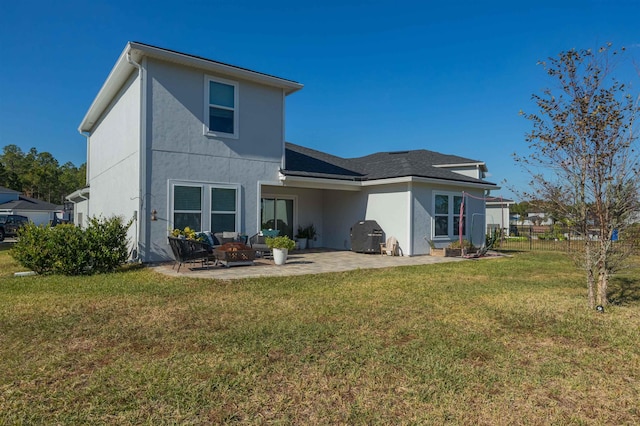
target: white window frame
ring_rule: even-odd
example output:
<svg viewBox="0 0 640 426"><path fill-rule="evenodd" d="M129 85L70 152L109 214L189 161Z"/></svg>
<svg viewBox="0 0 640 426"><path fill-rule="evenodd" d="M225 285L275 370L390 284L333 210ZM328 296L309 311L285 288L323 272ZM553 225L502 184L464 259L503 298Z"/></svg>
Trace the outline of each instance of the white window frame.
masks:
<svg viewBox="0 0 640 426"><path fill-rule="evenodd" d="M452 240L457 239L461 236L455 234L454 224L456 216L459 217L459 211L454 211L455 208L454 197L463 197L462 192L437 191L433 191L432 202L431 229L432 240ZM447 235L443 235L435 236L436 227L435 224L437 216L445 216L442 214L436 214L436 196L448 196L448 211L447 215L448 219L448 224ZM464 223L462 236L464 239L467 235L468 220ZM465 206L465 217L468 217L467 206Z"/></svg>
<svg viewBox="0 0 640 426"><path fill-rule="evenodd" d="M239 86L238 82L208 75L205 75L204 80L204 134L205 136L235 139L239 139ZM210 115L209 108L212 107L233 111L233 133L228 133L210 129ZM213 104L210 103L210 82L214 82L227 85L233 86L234 90L234 107L230 108L225 106Z"/></svg>
<svg viewBox="0 0 640 426"><path fill-rule="evenodd" d="M169 179L168 184L168 201L167 210L169 213L170 222L168 224L168 234L174 229L174 213L182 212L174 210L174 188L177 186L186 186L199 187L201 190L201 223L202 229L198 232L211 231L211 215L216 212L211 209L211 189L215 188L226 189L234 189L236 193L235 220L235 232L241 232L241 185L224 183L180 180ZM231 213L229 212L221 212L224 213Z"/></svg>

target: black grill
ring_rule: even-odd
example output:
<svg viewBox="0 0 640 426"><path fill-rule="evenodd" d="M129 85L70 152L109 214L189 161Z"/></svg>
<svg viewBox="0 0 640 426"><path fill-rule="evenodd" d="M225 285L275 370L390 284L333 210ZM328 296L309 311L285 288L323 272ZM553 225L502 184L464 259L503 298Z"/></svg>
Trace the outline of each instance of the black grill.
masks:
<svg viewBox="0 0 640 426"><path fill-rule="evenodd" d="M379 253L380 249L380 245L384 240L384 232L375 220L363 220L365 221L360 221L353 225L351 229L351 250L355 252L364 253Z"/></svg>

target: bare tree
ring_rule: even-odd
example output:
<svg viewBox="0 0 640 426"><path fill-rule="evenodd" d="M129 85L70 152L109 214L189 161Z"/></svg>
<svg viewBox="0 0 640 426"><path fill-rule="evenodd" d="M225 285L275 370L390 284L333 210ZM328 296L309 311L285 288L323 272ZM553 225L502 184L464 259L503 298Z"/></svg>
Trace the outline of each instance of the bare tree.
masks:
<svg viewBox="0 0 640 426"><path fill-rule="evenodd" d="M634 121L638 111L637 101L628 92L626 86L613 77L612 72L624 50L614 51L610 44L597 50L569 50L541 64L556 86L532 97L540 112L522 115L532 122L533 130L525 136L531 150L527 156L516 156L516 160L533 176L532 192L524 196L542 198L554 216L563 220L583 243L582 249L573 254L586 273L589 307L608 304L607 289L610 276L620 268L630 253L624 246L612 241L629 226L631 217L638 209L640 171L636 137L633 130Z"/></svg>

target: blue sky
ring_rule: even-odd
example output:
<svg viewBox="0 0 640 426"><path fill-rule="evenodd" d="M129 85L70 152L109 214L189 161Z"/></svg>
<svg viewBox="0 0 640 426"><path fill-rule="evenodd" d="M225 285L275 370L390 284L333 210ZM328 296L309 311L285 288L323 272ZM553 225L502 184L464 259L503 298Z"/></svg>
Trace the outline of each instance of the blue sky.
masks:
<svg viewBox="0 0 640 426"><path fill-rule="evenodd" d="M441 1L228 1L60 1L0 1L0 147L9 144L51 152L61 163L70 161L79 166L86 158L85 140L76 129L127 41L138 41L205 57L298 81L306 87L287 99L287 141L349 158L383 150L428 149L485 161L491 174L489 180L503 185L503 195L513 196L508 186L523 188L529 180L512 161L512 153L526 151L524 135L531 125L517 113L521 110L536 111L530 97L551 84L536 62L568 49L595 47L610 41L616 46L629 46L633 57L640 58L640 2L636 1L469 1L449 2Z"/></svg>

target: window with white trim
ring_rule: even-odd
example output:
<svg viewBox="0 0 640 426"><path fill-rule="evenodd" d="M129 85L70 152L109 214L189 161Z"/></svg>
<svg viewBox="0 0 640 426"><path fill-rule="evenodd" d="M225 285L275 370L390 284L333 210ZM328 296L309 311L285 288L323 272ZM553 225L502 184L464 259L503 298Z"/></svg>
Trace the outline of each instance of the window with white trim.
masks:
<svg viewBox="0 0 640 426"><path fill-rule="evenodd" d="M239 194L240 186L232 184L223 184L171 181L169 186L171 215L173 219L172 229L183 229L187 226L196 231L229 232L239 231L239 216L240 207Z"/></svg>
<svg viewBox="0 0 640 426"><path fill-rule="evenodd" d="M238 138L238 83L231 81L207 76L205 79L205 134L212 136L216 136L234 138Z"/></svg>
<svg viewBox="0 0 640 426"><path fill-rule="evenodd" d="M460 208L463 199L462 195L458 195L450 193L434 193L433 234L434 238L447 238L451 239L460 235L459 231L460 219ZM466 235L466 212L463 211L462 224L463 236Z"/></svg>

